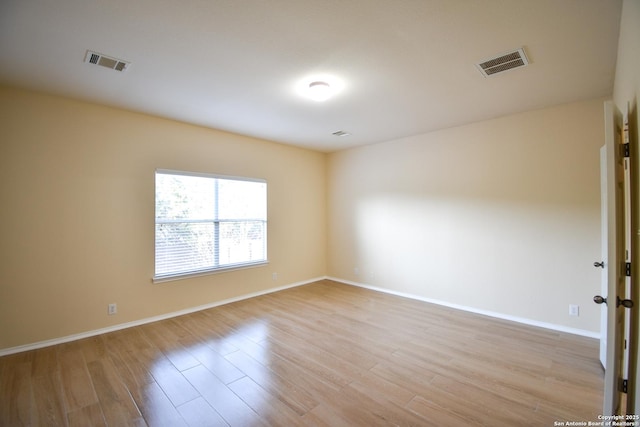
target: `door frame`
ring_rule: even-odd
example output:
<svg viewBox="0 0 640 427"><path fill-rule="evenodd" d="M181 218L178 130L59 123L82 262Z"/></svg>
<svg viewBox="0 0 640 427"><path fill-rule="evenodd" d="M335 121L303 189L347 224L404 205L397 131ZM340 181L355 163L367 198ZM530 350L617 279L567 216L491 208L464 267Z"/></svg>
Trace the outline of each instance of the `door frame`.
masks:
<svg viewBox="0 0 640 427"><path fill-rule="evenodd" d="M624 320L620 318L621 308L617 308L617 299L624 296L624 291L621 287L621 263L624 248L623 211L623 194L619 184L621 179L620 148L622 121L622 116L611 100L604 103L605 117L605 134L607 193L607 257L606 261L607 279L607 348L604 387L603 415L618 415L620 411L620 406L625 397L621 390L621 376L624 327Z"/></svg>
<svg viewBox="0 0 640 427"><path fill-rule="evenodd" d="M638 227L638 211L633 203L638 203L636 166L631 163L635 143L629 135L636 132L635 122L630 125L628 107L624 119L612 100L604 104L605 121L606 189L603 188L603 201L606 197L606 237L606 243L606 257L605 268L607 277L606 338L606 364L605 369L603 415L617 415L634 413L636 406L635 380L638 354L638 337L637 311L620 304L620 300L635 300L638 304L636 285L632 280L630 269L640 233L633 233Z"/></svg>

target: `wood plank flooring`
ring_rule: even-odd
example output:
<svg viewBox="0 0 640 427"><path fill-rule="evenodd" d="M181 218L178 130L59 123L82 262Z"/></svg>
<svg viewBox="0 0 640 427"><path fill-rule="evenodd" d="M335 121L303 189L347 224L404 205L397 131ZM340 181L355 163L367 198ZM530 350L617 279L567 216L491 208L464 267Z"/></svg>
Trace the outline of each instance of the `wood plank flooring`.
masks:
<svg viewBox="0 0 640 427"><path fill-rule="evenodd" d="M0 426L392 426L553 426L555 421L596 421L602 405L603 371L598 361L598 340L529 327L328 281L319 282L155 323L0 358Z"/></svg>

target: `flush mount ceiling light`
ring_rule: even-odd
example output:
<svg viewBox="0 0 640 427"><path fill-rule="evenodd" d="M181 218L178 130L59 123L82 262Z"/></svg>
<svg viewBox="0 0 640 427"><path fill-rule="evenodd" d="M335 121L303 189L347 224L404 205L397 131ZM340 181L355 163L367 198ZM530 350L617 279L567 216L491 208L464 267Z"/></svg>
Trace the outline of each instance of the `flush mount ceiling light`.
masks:
<svg viewBox="0 0 640 427"><path fill-rule="evenodd" d="M345 85L343 81L334 76L325 74L326 75L314 75L300 80L296 85L296 91L299 95L317 102L322 102L327 100L342 91Z"/></svg>
<svg viewBox="0 0 640 427"><path fill-rule="evenodd" d="M327 82L321 81L315 81L310 83L309 82L308 92L308 96L313 100L320 102L327 100L331 95L331 86Z"/></svg>

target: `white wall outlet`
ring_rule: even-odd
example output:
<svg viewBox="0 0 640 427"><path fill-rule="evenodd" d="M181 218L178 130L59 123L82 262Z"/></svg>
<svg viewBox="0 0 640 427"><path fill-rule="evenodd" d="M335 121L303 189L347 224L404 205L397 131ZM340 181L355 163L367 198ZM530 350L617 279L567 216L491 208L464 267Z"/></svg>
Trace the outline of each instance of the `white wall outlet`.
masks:
<svg viewBox="0 0 640 427"><path fill-rule="evenodd" d="M117 304L113 303L112 304L108 304L108 315L115 315L117 312Z"/></svg>
<svg viewBox="0 0 640 427"><path fill-rule="evenodd" d="M571 304L569 306L569 315L572 316L579 316L579 305Z"/></svg>
<svg viewBox="0 0 640 427"><path fill-rule="evenodd" d="M272 279L273 281L277 281L278 279L278 274L277 272L273 272L272 275Z"/></svg>
<svg viewBox="0 0 640 427"><path fill-rule="evenodd" d="M354 275L357 276L359 275L359 269L358 267L354 267Z"/></svg>

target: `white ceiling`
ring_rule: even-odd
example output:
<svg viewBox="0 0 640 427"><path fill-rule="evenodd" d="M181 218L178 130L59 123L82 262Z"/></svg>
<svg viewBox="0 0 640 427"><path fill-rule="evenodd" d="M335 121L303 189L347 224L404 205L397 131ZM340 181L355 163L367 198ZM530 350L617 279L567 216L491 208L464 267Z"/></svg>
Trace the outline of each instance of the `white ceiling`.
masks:
<svg viewBox="0 0 640 427"><path fill-rule="evenodd" d="M538 108L612 94L621 6L621 0L50 0L0 0L0 83L33 89L327 152L388 140ZM300 97L294 89L299 80L316 73L331 74L345 81L344 91L322 104ZM531 65L485 79L475 67L477 62L524 46ZM83 62L88 49L132 62L128 70L122 73ZM342 129L353 135L339 138L331 133Z"/></svg>

